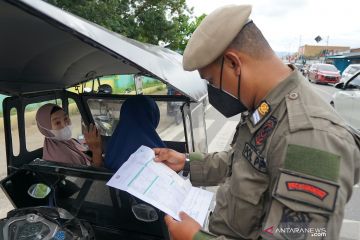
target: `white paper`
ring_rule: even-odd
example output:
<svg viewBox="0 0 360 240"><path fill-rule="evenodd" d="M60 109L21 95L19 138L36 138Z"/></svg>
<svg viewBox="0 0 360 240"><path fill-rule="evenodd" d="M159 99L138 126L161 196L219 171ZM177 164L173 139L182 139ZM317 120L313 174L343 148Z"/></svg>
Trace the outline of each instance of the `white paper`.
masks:
<svg viewBox="0 0 360 240"><path fill-rule="evenodd" d="M106 185L126 191L161 210L171 216L175 219L179 220L179 212L183 211L196 220L201 226L203 224L214 193L199 188L193 187L189 181L182 178L174 171L162 163L154 162L154 154L153 150L142 145L136 152L132 154L129 158L119 169L107 183Z"/></svg>

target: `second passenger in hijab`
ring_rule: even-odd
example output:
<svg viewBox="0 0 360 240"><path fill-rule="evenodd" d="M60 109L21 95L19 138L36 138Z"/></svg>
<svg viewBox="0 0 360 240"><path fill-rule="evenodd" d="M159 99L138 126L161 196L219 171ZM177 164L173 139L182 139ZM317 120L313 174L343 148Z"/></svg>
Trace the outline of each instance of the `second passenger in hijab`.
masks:
<svg viewBox="0 0 360 240"><path fill-rule="evenodd" d="M137 95L127 99L122 105L120 113L120 120L107 146L106 154L104 163L107 168L113 171L117 171L121 166L130 156L133 153L142 145L152 148L159 147L165 147L165 145L159 136L156 131L160 118L160 114L159 109L155 101L149 97L141 95Z"/></svg>

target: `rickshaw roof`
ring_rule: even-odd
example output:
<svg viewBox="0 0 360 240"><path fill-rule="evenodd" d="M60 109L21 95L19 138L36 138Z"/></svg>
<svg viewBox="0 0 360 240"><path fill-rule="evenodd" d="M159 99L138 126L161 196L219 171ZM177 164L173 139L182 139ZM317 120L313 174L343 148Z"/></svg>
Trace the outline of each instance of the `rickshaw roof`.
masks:
<svg viewBox="0 0 360 240"><path fill-rule="evenodd" d="M199 101L207 94L206 83L202 80L197 72L185 72L182 67L182 56L176 52L162 47L143 43L125 37L40 0L0 0L0 26L2 31L0 43L0 92L10 95L19 95L27 93L67 88L97 77L118 74L141 74L156 78L178 90L186 96L195 101Z"/></svg>

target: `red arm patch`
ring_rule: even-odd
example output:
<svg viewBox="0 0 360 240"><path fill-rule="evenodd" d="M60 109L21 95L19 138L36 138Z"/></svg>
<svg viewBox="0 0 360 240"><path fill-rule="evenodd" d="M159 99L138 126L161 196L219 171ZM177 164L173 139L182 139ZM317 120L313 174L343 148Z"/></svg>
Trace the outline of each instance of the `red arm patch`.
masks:
<svg viewBox="0 0 360 240"><path fill-rule="evenodd" d="M287 189L290 191L299 191L307 193L312 195L322 200L328 195L328 192L320 188L310 184L292 181L287 181L286 184Z"/></svg>

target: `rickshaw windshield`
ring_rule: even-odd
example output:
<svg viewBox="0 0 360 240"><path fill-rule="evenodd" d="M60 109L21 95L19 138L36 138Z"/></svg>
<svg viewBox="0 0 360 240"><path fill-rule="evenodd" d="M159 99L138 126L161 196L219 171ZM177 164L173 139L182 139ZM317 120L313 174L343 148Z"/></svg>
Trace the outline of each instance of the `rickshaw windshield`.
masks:
<svg viewBox="0 0 360 240"><path fill-rule="evenodd" d="M142 94L150 96L166 96L173 97L182 96L178 91L157 79L145 76L130 74L132 75L115 75L107 76L91 80L82 84L80 87L67 89L73 92L96 93L102 93L112 95L123 95L122 99L107 98L97 97L95 93L93 97L86 98L86 105L89 107L92 117L102 136L112 136L113 133L121 117L120 112L122 104L126 100L125 95L130 97L132 95ZM186 102L185 98L174 101L170 99L155 99L156 103L159 108L160 114L160 119L159 124L156 129L162 140L167 141L180 141L185 142L184 128L181 108ZM78 138L82 138L81 133ZM75 132L80 133L80 131Z"/></svg>
<svg viewBox="0 0 360 240"><path fill-rule="evenodd" d="M181 101L174 102L156 101L157 106L159 107L160 115L160 121L158 127L155 129L163 141L181 141L185 142L185 137L181 111L181 106L186 103ZM120 110L124 100L96 99L88 99L87 102L91 111L94 121L98 128L102 136L111 136L117 125L121 117Z"/></svg>

